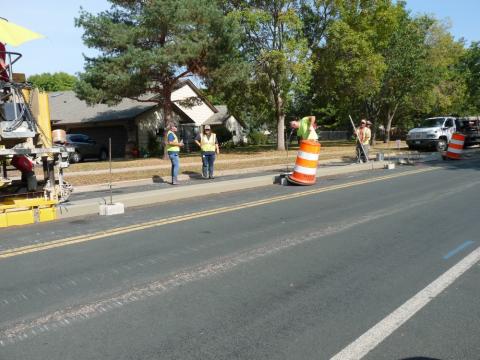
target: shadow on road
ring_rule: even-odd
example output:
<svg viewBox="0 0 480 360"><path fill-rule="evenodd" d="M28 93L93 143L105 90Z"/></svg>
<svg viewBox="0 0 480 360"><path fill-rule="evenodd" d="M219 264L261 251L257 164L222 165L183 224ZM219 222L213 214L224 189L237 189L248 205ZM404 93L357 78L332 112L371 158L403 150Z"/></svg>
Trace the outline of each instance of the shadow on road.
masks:
<svg viewBox="0 0 480 360"><path fill-rule="evenodd" d="M166 183L166 182L162 177L158 175L154 175L153 177L152 175L152 182L155 183Z"/></svg>
<svg viewBox="0 0 480 360"><path fill-rule="evenodd" d="M188 175L190 179L202 179L202 174L200 172L190 171L182 171L182 174L187 175Z"/></svg>
<svg viewBox="0 0 480 360"><path fill-rule="evenodd" d="M480 159L477 157L473 158L471 158L459 160L451 160L449 159L441 161L435 164L431 164L434 166L438 166L448 170L466 170L464 169L480 170Z"/></svg>

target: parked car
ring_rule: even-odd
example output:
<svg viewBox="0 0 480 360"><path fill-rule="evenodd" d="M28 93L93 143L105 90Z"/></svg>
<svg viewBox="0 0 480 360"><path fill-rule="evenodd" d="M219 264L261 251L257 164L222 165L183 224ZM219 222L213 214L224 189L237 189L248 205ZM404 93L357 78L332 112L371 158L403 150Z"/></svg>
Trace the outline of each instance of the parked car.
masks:
<svg viewBox="0 0 480 360"><path fill-rule="evenodd" d="M102 161L107 160L108 156L108 151L107 147L103 144L98 143L87 135L83 134L67 134L67 140L66 145L75 148L75 152L70 155L70 163L77 163L82 161L86 159L98 159Z"/></svg>

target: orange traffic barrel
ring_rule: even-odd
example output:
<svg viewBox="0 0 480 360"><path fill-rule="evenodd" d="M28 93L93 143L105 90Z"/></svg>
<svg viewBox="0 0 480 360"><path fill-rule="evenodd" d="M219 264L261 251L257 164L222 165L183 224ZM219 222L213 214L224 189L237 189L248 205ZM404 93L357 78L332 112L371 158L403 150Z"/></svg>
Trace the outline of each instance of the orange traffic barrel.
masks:
<svg viewBox="0 0 480 360"><path fill-rule="evenodd" d="M311 140L302 140L300 144L300 148L298 152L293 173L286 178L293 183L299 185L311 185L315 184L316 180L316 175L317 171L318 161L320 150L321 145L317 141Z"/></svg>
<svg viewBox="0 0 480 360"><path fill-rule="evenodd" d="M454 133L448 145L447 154L446 152L446 157L450 159L460 159L463 150L465 139L465 135L458 133Z"/></svg>

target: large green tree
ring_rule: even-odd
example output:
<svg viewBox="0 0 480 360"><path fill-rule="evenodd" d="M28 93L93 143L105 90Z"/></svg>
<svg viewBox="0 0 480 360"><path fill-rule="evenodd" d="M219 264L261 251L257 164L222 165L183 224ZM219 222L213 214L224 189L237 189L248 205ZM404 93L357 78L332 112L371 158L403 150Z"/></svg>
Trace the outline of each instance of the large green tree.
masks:
<svg viewBox="0 0 480 360"><path fill-rule="evenodd" d="M452 68L462 53L462 45L454 40L442 25L428 17L415 18L406 10L404 2L388 0L368 1L344 0L326 0L308 1L304 0L302 8L302 13L305 30L312 53L313 68L312 79L307 93L299 94L294 108L296 112L307 111L320 115L322 125L334 128L349 126L348 114L358 117L368 117L377 126L391 128L393 123L402 125L405 119L437 109L458 108L462 92L461 80Z"/></svg>
<svg viewBox="0 0 480 360"><path fill-rule="evenodd" d="M56 91L62 91L73 90L77 81L77 77L64 72L59 72L55 73L44 73L40 74L32 75L28 78L28 81L41 90L49 92Z"/></svg>
<svg viewBox="0 0 480 360"><path fill-rule="evenodd" d="M412 19L405 7L405 1L380 0L376 1L342 1L341 17L350 27L354 31L361 34L370 45L373 53L369 55L379 60L378 68L383 69L372 74L372 81L369 94L359 99L361 106L356 110L374 122L374 129L380 125L384 125L386 136L385 141L388 141L391 127L396 115L402 110L408 96L419 93L425 87L426 72L428 68L425 61L427 52L424 45L425 29L423 22Z"/></svg>
<svg viewBox="0 0 480 360"><path fill-rule="evenodd" d="M421 92L408 97L404 101L404 111L399 114L401 118L401 126L408 127L418 122L419 118L434 116L454 114L462 115L466 110L466 84L465 77L458 68L458 64L460 60L465 52L463 41L456 41L450 33L448 23L441 22L434 19L430 19L431 24L427 30L425 41L427 51L428 81L429 86L425 86Z"/></svg>
<svg viewBox="0 0 480 360"><path fill-rule="evenodd" d="M339 108L330 101L335 95L336 89L331 87L334 76L331 76L331 66L335 64L337 54L333 51L326 51L325 48L335 46L331 43L327 44L327 40L331 35L339 17L340 4L340 0L300 0L299 12L303 23L303 31L308 43L311 65L311 73L308 85L304 91L298 91L294 93L294 99L289 110L295 117L299 117L305 114L315 114L324 126L336 126L335 121L327 125L328 121L326 118L334 118Z"/></svg>
<svg viewBox="0 0 480 360"><path fill-rule="evenodd" d="M338 118L347 119L348 112L358 116L365 116L374 122L374 126L384 125L387 135L386 140L396 116L400 113L404 114L410 111L409 107L418 96L433 86L432 68L428 62L428 49L426 39L429 28L433 22L428 18L412 18L406 9L404 2L388 0L368 1L338 0L335 4L338 12L328 25L325 36L325 41L320 43L314 50L315 60L314 81L311 88L313 94L308 97L316 102L315 106L326 114L338 119L332 125L339 125Z"/></svg>
<svg viewBox="0 0 480 360"><path fill-rule="evenodd" d="M310 74L311 63L309 55L308 42L303 32L303 23L299 11L299 2L291 0L233 0L224 2L228 18L233 18L239 23L242 29L242 43L240 48L244 58L250 65L250 74L246 77L255 90L263 93L262 99L268 99L274 114L277 131L277 150L285 150L285 140L284 136L286 111L295 91L306 91Z"/></svg>
<svg viewBox="0 0 480 360"><path fill-rule="evenodd" d="M163 106L163 121L166 126L172 122L172 107L171 94L178 82L189 76L196 76L201 79L208 78L213 71L217 70L230 61L236 48L235 37L238 32L234 27L234 23L224 16L216 1L211 0L109 0L112 5L110 10L94 15L82 10L75 24L84 29L83 40L88 47L97 49L101 54L92 58L86 58L85 72L80 75L80 81L76 89L78 96L90 103L102 103L115 104L125 98L146 101L145 95L150 94L148 101L156 101Z"/></svg>
<svg viewBox="0 0 480 360"><path fill-rule="evenodd" d="M311 87L312 95L308 97L314 101L313 110L327 118L331 117L337 119L329 125L337 126L348 119L348 115L358 113L354 110L359 107L362 102L378 93L381 85L381 79L385 70L385 65L382 56L375 52L373 47L367 36L362 32L355 31L348 24L341 20L337 20L330 26L327 43L323 46L315 50L314 55L315 62ZM324 126L329 123L324 118Z"/></svg>
<svg viewBox="0 0 480 360"><path fill-rule="evenodd" d="M386 141L389 140L390 129L395 118L396 125L405 128L417 121L419 117L465 113L465 96L466 90L465 79L457 69L457 65L464 52L464 46L462 41L455 41L446 25L429 16L424 16L413 18L409 15L402 18L397 31L392 36L385 53L385 57L388 69L383 81L383 86L377 98L382 107L382 116L386 131Z"/></svg>
<svg viewBox="0 0 480 360"><path fill-rule="evenodd" d="M470 47L461 60L459 64L459 68L466 80L467 90L467 107L470 111L475 112L480 112L480 42L473 42Z"/></svg>
<svg viewBox="0 0 480 360"><path fill-rule="evenodd" d="M265 82L258 81L252 76L253 72L253 64L249 63L240 53L234 60L234 61L213 72L209 80L204 83L208 89L208 94L219 103L227 104L230 112L245 123L248 131L255 130L265 124L270 124L275 117L275 113L270 101L269 90Z"/></svg>
<svg viewBox="0 0 480 360"><path fill-rule="evenodd" d="M390 133L394 119L398 112L406 109L401 108L406 105L408 98L416 97L422 94L425 89L433 87L432 69L429 65L428 60L428 51L425 45L426 34L429 26L431 25L431 20L427 18L412 20L406 15L400 22L398 28L392 35L387 47L383 53L385 58L387 69L383 78L381 89L376 98L380 108L382 109L383 121L385 129L385 142L390 141Z"/></svg>
<svg viewBox="0 0 480 360"><path fill-rule="evenodd" d="M381 110L376 97L380 91L388 67L384 53L389 44L392 35L398 28L399 19L405 12L402 1L395 3L390 0L366 1L343 0L319 1L305 1L310 7L304 22L310 25L308 20L312 18L320 25L308 27L308 35L313 56L314 67L310 91L296 106L301 109L311 109L322 116L324 125L335 127L339 126L350 127L348 117L349 113L355 116L366 116L373 120L379 118Z"/></svg>

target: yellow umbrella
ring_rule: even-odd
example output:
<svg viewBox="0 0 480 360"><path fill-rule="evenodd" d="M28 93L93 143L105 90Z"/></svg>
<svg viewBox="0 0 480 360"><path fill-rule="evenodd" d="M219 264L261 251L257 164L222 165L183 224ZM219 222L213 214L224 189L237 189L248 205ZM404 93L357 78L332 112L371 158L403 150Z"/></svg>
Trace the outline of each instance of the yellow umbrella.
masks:
<svg viewBox="0 0 480 360"><path fill-rule="evenodd" d="M10 22L0 17L0 42L2 42L12 46L18 46L25 42L36 39L43 38L44 36L29 30L23 27Z"/></svg>

